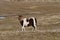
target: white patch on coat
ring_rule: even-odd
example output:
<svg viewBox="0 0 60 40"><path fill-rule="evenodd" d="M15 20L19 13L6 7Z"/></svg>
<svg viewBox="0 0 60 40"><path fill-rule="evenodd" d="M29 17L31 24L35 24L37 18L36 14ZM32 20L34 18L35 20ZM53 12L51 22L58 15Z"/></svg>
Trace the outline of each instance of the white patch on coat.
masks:
<svg viewBox="0 0 60 40"><path fill-rule="evenodd" d="M26 26L30 23L26 21L28 19L24 18L23 21L24 21L23 26Z"/></svg>
<svg viewBox="0 0 60 40"><path fill-rule="evenodd" d="M30 23L26 21L28 19L24 18L23 20L23 24L22 31L25 31L25 27L23 26L26 26Z"/></svg>

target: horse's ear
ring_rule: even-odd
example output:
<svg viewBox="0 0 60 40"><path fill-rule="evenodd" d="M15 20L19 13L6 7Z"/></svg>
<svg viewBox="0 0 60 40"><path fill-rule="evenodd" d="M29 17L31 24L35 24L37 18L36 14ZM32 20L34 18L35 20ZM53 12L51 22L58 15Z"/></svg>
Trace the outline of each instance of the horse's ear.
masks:
<svg viewBox="0 0 60 40"><path fill-rule="evenodd" d="M22 15L18 15L18 17L24 17Z"/></svg>

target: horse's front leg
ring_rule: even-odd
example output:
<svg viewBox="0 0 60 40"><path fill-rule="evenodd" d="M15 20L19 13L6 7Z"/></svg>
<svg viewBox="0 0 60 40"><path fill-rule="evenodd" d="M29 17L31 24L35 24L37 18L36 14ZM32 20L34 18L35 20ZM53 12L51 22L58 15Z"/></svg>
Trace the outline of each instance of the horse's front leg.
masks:
<svg viewBox="0 0 60 40"><path fill-rule="evenodd" d="M25 27L23 25L22 30L23 31L25 31Z"/></svg>

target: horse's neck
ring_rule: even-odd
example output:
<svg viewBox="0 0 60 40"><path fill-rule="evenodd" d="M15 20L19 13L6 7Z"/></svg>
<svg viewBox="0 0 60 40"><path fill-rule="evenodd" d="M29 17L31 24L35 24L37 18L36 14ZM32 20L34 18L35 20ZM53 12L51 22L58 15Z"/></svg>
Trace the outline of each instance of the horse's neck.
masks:
<svg viewBox="0 0 60 40"><path fill-rule="evenodd" d="M22 17L21 20L26 20L26 18L24 17Z"/></svg>

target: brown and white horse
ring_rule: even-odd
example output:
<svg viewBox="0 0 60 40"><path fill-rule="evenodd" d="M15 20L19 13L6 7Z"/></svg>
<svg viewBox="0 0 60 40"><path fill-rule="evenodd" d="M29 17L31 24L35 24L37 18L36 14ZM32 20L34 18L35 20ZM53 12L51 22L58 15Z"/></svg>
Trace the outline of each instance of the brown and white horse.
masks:
<svg viewBox="0 0 60 40"><path fill-rule="evenodd" d="M35 31L36 29L37 25L37 21L36 18L32 17L28 18L26 18L21 15L19 15L18 18L19 21L22 26L22 31L25 31L25 27L32 26Z"/></svg>

